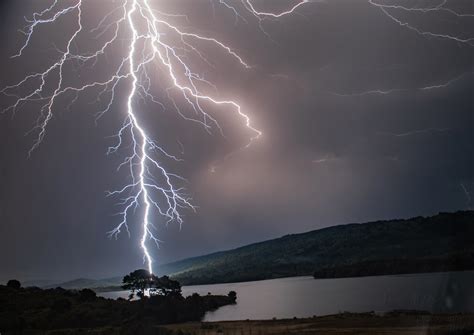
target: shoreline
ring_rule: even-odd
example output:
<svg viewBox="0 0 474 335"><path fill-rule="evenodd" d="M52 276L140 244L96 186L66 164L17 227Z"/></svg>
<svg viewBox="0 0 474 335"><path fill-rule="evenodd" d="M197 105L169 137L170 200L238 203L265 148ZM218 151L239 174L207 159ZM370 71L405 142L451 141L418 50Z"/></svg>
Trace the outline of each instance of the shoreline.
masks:
<svg viewBox="0 0 474 335"><path fill-rule="evenodd" d="M331 315L305 318L259 320L222 321L218 322L194 322L159 326L174 334L204 335L231 334L247 335L254 334L270 334L274 335L299 334L314 335L318 334L347 335L377 334L392 335L403 335L430 334L436 335L449 334L472 334L474 330L474 313L457 313L435 314L419 311L393 311L382 314L372 313L342 313Z"/></svg>
<svg viewBox="0 0 474 335"><path fill-rule="evenodd" d="M384 277L411 276L432 275L440 274L459 273L467 273L471 272L474 273L474 269L463 269L465 270L449 271L418 272L397 273L389 274L391 273L383 274L366 275L347 277L343 276L339 277L315 278L314 276L310 275L288 276L282 277L277 277L264 279L250 280L231 282L219 282L204 284L191 284L183 285L183 287L205 286L227 284L232 284L247 283L267 281L274 280L296 278L311 278L315 280L323 280L346 279L371 278L372 277ZM74 289L80 289L87 288L99 293L115 292L125 290L120 286L110 286L106 287L89 287L71 288Z"/></svg>

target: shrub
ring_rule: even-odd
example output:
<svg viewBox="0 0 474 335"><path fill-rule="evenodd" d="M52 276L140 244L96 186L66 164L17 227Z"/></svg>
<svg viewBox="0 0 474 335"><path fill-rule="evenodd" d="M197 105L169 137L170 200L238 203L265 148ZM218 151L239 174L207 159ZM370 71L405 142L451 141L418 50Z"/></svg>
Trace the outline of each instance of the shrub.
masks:
<svg viewBox="0 0 474 335"><path fill-rule="evenodd" d="M85 288L87 289L82 289L79 293L79 299L82 301L91 301L95 299L96 298L96 294L93 290L89 289Z"/></svg>
<svg viewBox="0 0 474 335"><path fill-rule="evenodd" d="M51 307L55 312L57 312L61 313L70 310L71 306L71 302L66 298L59 298L54 301Z"/></svg>
<svg viewBox="0 0 474 335"><path fill-rule="evenodd" d="M7 287L14 289L19 289L21 288L21 284L18 280L12 279L7 282Z"/></svg>

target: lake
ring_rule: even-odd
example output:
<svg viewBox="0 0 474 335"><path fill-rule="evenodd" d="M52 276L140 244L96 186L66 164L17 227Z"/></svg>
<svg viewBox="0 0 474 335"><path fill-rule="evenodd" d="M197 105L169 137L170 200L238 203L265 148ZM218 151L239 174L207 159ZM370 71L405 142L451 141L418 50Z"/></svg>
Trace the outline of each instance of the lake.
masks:
<svg viewBox="0 0 474 335"><path fill-rule="evenodd" d="M183 295L187 296L195 292L204 295L209 292L213 294L226 294L232 290L237 291L237 304L223 307L213 312L207 312L204 321L213 321L280 318L307 317L333 314L345 311L354 312L382 312L400 309L422 310L433 312L474 312L474 271L461 272L401 275L332 279L315 279L311 277L296 277L248 282L222 284L187 286L183 286ZM119 291L115 292L106 292L99 294L107 298L128 297L128 291Z"/></svg>

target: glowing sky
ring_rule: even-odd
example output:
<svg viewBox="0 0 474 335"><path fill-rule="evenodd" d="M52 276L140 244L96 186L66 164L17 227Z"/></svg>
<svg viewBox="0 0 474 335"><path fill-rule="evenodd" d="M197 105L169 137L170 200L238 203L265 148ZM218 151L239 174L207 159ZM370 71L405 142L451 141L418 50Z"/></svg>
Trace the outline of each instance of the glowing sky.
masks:
<svg viewBox="0 0 474 335"><path fill-rule="evenodd" d="M141 113L148 130L174 153L180 154L185 161L169 164L172 169L189 180L187 187L198 212L186 211L182 230L176 225L160 226L159 235L164 242L156 253L160 263L236 246L289 233L305 231L339 223L430 214L473 207L470 192L474 191L472 88L473 46L447 39L428 38L397 24L369 2L342 0L304 4L296 15L262 23L265 33L258 29L259 22L248 15L238 21L228 8L206 0L162 2L167 11L188 15L188 21L182 25L226 41L254 67L247 70L214 48L206 49L215 67L203 67L203 74L217 86L220 96L236 98L265 135L250 148L225 157L246 144L251 135L236 115L220 113L212 106L210 112L218 116L226 137L214 130L211 136L200 126L182 120L151 105ZM42 278L99 277L120 274L142 266L138 234L109 241L106 234L116 223L116 200L105 197L104 191L121 184L126 174L114 170L123 157L105 156L106 151L123 119L112 114L94 124L94 94L86 94L68 109L68 102L55 115L42 145L26 160L35 135L24 136L34 123L38 114L34 106L26 106L13 119L11 114L0 115L0 255L1 277ZM17 29L22 27L24 15L44 6L45 1L13 2L2 4L0 23L2 41L0 87L8 85L49 62L57 47L63 47L65 36L73 27L66 21L39 34L23 59L9 59L24 42ZM466 38L473 36L473 19L447 13L415 13L391 9L391 13L419 27ZM105 16L108 1L87 14L87 21L91 26ZM469 14L469 1L458 1L448 8ZM270 8L269 2L255 1L265 9L280 9L290 2L282 1ZM0 96L1 108L8 106L8 98ZM123 99L113 107L123 108ZM97 73L84 73L86 78Z"/></svg>

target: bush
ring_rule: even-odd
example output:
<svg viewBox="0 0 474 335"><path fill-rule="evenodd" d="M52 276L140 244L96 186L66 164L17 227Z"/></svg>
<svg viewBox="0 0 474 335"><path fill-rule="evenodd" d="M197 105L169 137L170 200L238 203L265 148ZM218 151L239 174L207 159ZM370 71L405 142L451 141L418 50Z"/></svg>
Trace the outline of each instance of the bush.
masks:
<svg viewBox="0 0 474 335"><path fill-rule="evenodd" d="M82 289L79 293L80 300L83 301L91 301L95 299L96 298L96 294L93 290L89 289L85 288L87 289Z"/></svg>
<svg viewBox="0 0 474 335"><path fill-rule="evenodd" d="M231 291L228 293L228 297L231 299L235 302L236 302L237 298L237 293L235 291Z"/></svg>
<svg viewBox="0 0 474 335"><path fill-rule="evenodd" d="M19 289L21 288L21 284L18 280L12 279L7 282L7 287L14 289Z"/></svg>
<svg viewBox="0 0 474 335"><path fill-rule="evenodd" d="M56 300L55 300L52 305L51 307L55 312L59 312L60 313L65 312L71 309L71 302L66 298L60 298Z"/></svg>

